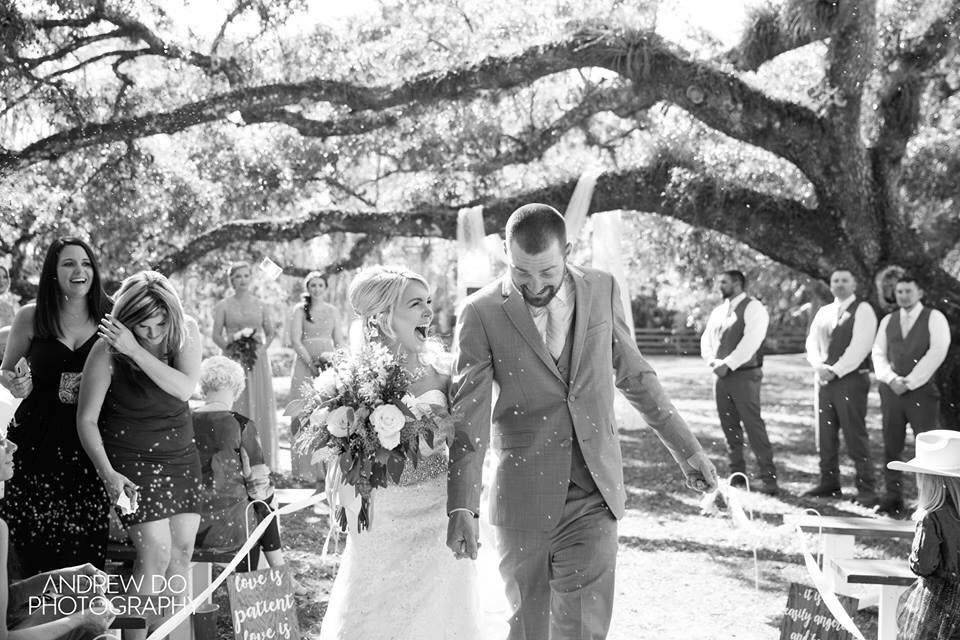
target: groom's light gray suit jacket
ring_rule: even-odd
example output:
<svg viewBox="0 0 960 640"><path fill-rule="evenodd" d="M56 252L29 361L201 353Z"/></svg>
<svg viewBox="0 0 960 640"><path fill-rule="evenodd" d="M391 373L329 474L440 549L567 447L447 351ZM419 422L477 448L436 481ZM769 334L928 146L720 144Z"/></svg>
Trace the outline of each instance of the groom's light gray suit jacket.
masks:
<svg viewBox="0 0 960 640"><path fill-rule="evenodd" d="M610 274L598 270L568 266L576 292L569 379L564 379L540 336L524 300L507 276L468 297L458 320L456 364L453 380L453 414L457 434L452 446L448 482L448 511L463 507L479 514L482 462L489 444L499 453L490 493L490 517L492 524L527 530L550 530L560 521L570 480L572 437L577 438L587 467L613 514L619 519L624 513L625 496L621 454L613 408L614 383L640 412L679 462L702 449L663 391L656 374L641 355L625 321L618 287ZM565 433L555 425L572 423L574 433ZM495 386L498 392L491 413Z"/></svg>

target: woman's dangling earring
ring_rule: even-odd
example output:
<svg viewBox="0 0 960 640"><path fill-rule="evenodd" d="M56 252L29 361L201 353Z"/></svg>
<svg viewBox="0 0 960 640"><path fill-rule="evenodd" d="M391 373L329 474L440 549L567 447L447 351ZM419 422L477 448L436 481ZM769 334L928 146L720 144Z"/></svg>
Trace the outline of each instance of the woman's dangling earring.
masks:
<svg viewBox="0 0 960 640"><path fill-rule="evenodd" d="M364 332L367 343L374 341L380 337L380 331L378 323L375 317L368 318Z"/></svg>

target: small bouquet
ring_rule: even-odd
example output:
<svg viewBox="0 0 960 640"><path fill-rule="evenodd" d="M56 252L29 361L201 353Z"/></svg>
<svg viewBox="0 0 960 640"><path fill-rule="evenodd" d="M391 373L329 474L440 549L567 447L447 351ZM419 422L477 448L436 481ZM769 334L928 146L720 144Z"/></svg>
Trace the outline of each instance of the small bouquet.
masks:
<svg viewBox="0 0 960 640"><path fill-rule="evenodd" d="M224 349L224 355L240 363L246 371L251 371L257 360L257 352L260 342L258 338L256 329L248 327L237 331L231 336L231 340Z"/></svg>
<svg viewBox="0 0 960 640"><path fill-rule="evenodd" d="M401 360L380 344L367 344L358 355L339 351L334 355L332 365L316 378L304 397L293 401L286 408L285 415L298 417L302 425L294 445L302 453L313 453L313 461L336 461L343 484L352 486L360 500L357 527L358 532L371 526L372 489L387 486L388 480L399 483L407 463L417 466L426 453L424 446L432 452L435 439L452 434L452 421L446 413L434 411L429 405L420 404L407 392L411 380ZM343 506L335 506L335 517L342 531L348 530L347 517Z"/></svg>
<svg viewBox="0 0 960 640"><path fill-rule="evenodd" d="M333 365L332 359L332 354L328 352L325 352L313 359L312 363L316 370L321 372L329 368Z"/></svg>

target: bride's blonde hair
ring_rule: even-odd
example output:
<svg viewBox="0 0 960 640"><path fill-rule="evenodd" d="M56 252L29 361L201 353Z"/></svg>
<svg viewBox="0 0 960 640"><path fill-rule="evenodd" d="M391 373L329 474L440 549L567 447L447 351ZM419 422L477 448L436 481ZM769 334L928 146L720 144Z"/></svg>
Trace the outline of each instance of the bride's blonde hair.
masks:
<svg viewBox="0 0 960 640"><path fill-rule="evenodd" d="M363 269L355 277L348 288L348 297L353 310L360 319L365 341L368 341L374 332L391 339L397 339L392 329L393 314L407 285L412 281L420 283L429 291L429 285L423 276L404 268L389 266L377 266Z"/></svg>

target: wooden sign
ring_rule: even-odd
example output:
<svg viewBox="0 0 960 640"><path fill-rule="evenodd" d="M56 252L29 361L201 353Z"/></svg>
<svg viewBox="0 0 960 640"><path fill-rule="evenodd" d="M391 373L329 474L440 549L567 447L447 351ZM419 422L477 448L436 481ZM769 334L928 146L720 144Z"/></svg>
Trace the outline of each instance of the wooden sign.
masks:
<svg viewBox="0 0 960 640"><path fill-rule="evenodd" d="M237 640L299 640L301 636L297 617L291 577L284 566L241 573L236 573L227 580L233 626Z"/></svg>
<svg viewBox="0 0 960 640"><path fill-rule="evenodd" d="M780 640L853 640L853 635L841 626L827 607L816 588L798 583L791 583L786 607L781 627ZM837 597L848 614L853 616L857 609L857 599L837 594Z"/></svg>

